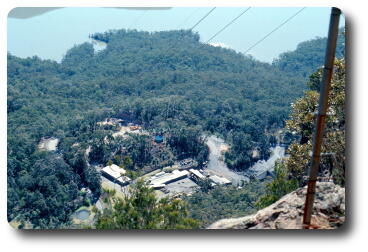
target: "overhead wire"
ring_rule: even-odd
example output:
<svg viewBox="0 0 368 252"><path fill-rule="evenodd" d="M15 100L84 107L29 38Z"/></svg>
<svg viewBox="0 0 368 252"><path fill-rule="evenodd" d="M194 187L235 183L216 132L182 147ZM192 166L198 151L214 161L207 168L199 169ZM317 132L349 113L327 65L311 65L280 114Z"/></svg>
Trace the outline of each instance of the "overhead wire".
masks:
<svg viewBox="0 0 368 252"><path fill-rule="evenodd" d="M246 54L255 47L262 42L271 35L285 25L299 14L304 10L307 8L303 7L275 28L260 39L247 49L244 53L245 54ZM211 38L206 41L207 44L209 42L216 37L225 30L231 25L248 11L252 8L248 7L247 9L242 12L228 23L211 37ZM200 19L189 29L191 31L206 19L216 8L217 7L214 7L210 10ZM146 13L149 10L145 10L142 14L135 19L129 27L130 28L133 24L138 22ZM184 21L183 23L185 23L201 8L198 8L192 12Z"/></svg>
<svg viewBox="0 0 368 252"><path fill-rule="evenodd" d="M129 30L133 25L138 23L138 22L148 11L149 10L144 10L142 14L141 12L141 16L140 14L128 27Z"/></svg>
<svg viewBox="0 0 368 252"><path fill-rule="evenodd" d="M245 54L255 47L256 46L263 41L273 33L279 29L295 17L303 11L307 7L303 7L290 17L287 19L282 23L274 29L259 40L247 49L244 53Z"/></svg>
<svg viewBox="0 0 368 252"><path fill-rule="evenodd" d="M249 6L246 10L241 13L227 24L215 34L209 39L205 42L208 43L210 41L222 32L232 24L244 14L250 9L252 8L250 7Z"/></svg>
<svg viewBox="0 0 368 252"><path fill-rule="evenodd" d="M213 12L216 8L216 7L213 8L203 17L194 25L189 29L192 30L197 26L206 18L207 18L207 16Z"/></svg>
<svg viewBox="0 0 368 252"><path fill-rule="evenodd" d="M178 29L184 25L194 14L198 12L200 8L196 8L192 13L191 11L191 14L184 19L184 21L176 28Z"/></svg>
<svg viewBox="0 0 368 252"><path fill-rule="evenodd" d="M199 20L188 30L191 31L207 18L216 8L217 7L214 7L209 11ZM174 44L172 48L177 48L182 39L182 37L178 39Z"/></svg>

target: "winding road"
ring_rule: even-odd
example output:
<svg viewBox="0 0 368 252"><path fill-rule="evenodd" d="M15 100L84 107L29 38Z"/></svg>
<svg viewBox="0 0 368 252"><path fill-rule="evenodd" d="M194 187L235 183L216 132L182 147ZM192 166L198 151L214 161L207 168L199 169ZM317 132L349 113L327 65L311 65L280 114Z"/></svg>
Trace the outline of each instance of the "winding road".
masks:
<svg viewBox="0 0 368 252"><path fill-rule="evenodd" d="M217 137L213 135L207 137L206 143L209 148L210 152L209 157L209 161L207 167L207 169L215 174L222 176L232 181L233 185L238 185L242 181L249 181L248 177L230 170L227 166L221 159L222 154L221 151L222 148L227 146L223 139ZM274 166L276 160L285 157L285 148L280 146L275 147L271 148L271 154L270 158L266 161L267 160L261 160L254 164L250 169L255 170L272 170Z"/></svg>

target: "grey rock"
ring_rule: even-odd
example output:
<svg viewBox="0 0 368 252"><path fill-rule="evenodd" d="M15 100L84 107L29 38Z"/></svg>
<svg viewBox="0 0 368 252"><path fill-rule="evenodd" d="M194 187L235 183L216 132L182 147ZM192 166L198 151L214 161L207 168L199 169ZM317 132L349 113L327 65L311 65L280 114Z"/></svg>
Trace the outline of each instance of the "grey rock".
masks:
<svg viewBox="0 0 368 252"><path fill-rule="evenodd" d="M306 191L306 187L297 189L297 190L286 195L272 205L260 210L255 214L239 218L225 219L220 220L210 225L208 229L302 229L302 222ZM331 182L318 182L316 185L316 192L311 227L319 229L333 229L337 228L343 224L345 220L345 189Z"/></svg>

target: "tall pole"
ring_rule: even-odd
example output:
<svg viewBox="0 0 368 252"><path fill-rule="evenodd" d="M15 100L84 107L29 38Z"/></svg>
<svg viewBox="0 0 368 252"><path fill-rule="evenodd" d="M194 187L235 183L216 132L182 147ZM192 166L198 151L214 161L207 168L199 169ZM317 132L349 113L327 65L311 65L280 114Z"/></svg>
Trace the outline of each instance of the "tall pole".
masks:
<svg viewBox="0 0 368 252"><path fill-rule="evenodd" d="M319 108L318 112L317 121L313 142L313 151L307 191L305 205L304 210L303 223L303 227L307 229L311 224L311 217L313 209L314 198L315 194L315 189L320 160L321 147L324 127L325 125L326 114L328 106L328 100L332 77L338 32L338 28L339 20L341 12L338 8L333 7L331 10L329 29L323 74L320 90Z"/></svg>

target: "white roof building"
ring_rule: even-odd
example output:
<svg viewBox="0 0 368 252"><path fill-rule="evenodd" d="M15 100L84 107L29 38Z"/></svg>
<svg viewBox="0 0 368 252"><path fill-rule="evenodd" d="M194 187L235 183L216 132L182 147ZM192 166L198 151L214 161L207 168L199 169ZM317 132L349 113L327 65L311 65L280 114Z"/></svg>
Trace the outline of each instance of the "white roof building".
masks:
<svg viewBox="0 0 368 252"><path fill-rule="evenodd" d="M59 139L57 138L52 137L50 138L42 138L39 144L38 143L38 148L41 150L51 151L55 151L57 150L57 146L59 142Z"/></svg>
<svg viewBox="0 0 368 252"><path fill-rule="evenodd" d="M231 184L231 181L223 177L220 177L216 175L213 175L209 177L213 182L219 185L224 185Z"/></svg>
<svg viewBox="0 0 368 252"><path fill-rule="evenodd" d="M128 178L130 177L124 176L126 174L126 170L114 164L112 164L112 165L104 167L102 170L102 171L105 175L107 177L114 180L113 182L117 182L121 184L125 184L129 182L132 179Z"/></svg>
<svg viewBox="0 0 368 252"><path fill-rule="evenodd" d="M151 181L150 183L153 187L165 184L169 184L170 183L186 177L188 176L189 172L185 170L181 171L177 170L175 170L171 173L160 174L160 176L155 176L151 177Z"/></svg>
<svg viewBox="0 0 368 252"><path fill-rule="evenodd" d="M197 177L197 178L201 179L205 179L205 176L200 172L198 170L190 169L189 171Z"/></svg>
<svg viewBox="0 0 368 252"><path fill-rule="evenodd" d="M105 173L116 179L122 176L126 173L125 169L122 168L114 164L105 167L101 170Z"/></svg>

